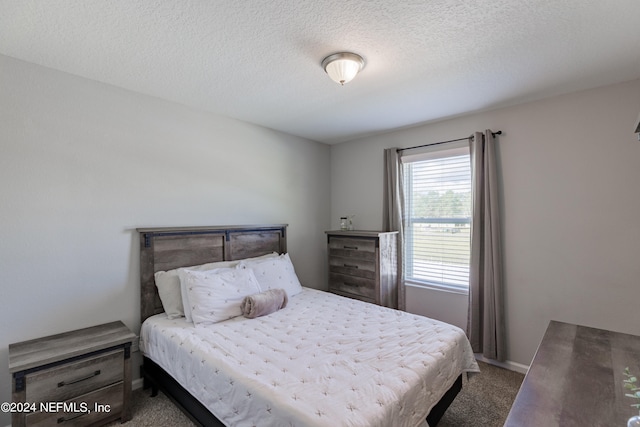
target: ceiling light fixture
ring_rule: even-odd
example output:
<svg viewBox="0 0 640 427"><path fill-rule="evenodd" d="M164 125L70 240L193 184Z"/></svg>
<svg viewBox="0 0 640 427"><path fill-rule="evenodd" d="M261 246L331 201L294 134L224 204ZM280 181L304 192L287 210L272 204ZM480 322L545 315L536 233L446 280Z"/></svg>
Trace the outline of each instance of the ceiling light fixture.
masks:
<svg viewBox="0 0 640 427"><path fill-rule="evenodd" d="M364 60L361 56L354 53L346 52L341 52L330 55L323 60L321 64L323 68L330 78L341 85L347 83L353 79L364 66Z"/></svg>

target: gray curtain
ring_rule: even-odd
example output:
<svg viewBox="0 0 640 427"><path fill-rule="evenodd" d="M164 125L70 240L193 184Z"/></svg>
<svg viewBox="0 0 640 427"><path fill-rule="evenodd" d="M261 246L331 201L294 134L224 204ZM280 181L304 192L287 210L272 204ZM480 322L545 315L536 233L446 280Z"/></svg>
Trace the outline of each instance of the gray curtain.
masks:
<svg viewBox="0 0 640 427"><path fill-rule="evenodd" d="M399 154L396 148L384 149L384 182L385 184L383 192L383 231L398 231L398 304L398 309L402 310L406 310L406 304L404 280L403 255L404 247L403 222L403 171Z"/></svg>
<svg viewBox="0 0 640 427"><path fill-rule="evenodd" d="M495 147L495 142L491 130L486 130L484 135L477 131L470 139L471 168L472 178L472 206L471 251L469 286L469 310L467 324L467 334L475 353L482 353L484 357L501 361L505 360L505 335L503 295L501 242Z"/></svg>

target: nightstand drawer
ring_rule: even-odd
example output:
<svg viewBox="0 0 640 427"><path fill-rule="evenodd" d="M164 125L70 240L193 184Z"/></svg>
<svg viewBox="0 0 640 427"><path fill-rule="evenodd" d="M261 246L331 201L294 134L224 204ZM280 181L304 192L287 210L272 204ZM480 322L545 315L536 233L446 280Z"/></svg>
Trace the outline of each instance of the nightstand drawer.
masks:
<svg viewBox="0 0 640 427"><path fill-rule="evenodd" d="M330 256L339 256L343 257L367 259L375 262L376 258L376 240L368 239L334 237L332 236L329 241L329 252Z"/></svg>
<svg viewBox="0 0 640 427"><path fill-rule="evenodd" d="M334 273L338 273L361 277L369 279L375 279L377 275L376 270L376 264L370 260L355 258L349 258L334 256L330 256L329 259L330 272Z"/></svg>
<svg viewBox="0 0 640 427"><path fill-rule="evenodd" d="M88 393L71 400L65 402L68 408L73 408L71 412L37 412L26 415L26 427L56 426L54 425L77 427L89 425L98 421L116 416L122 411L124 386L122 382ZM101 410L96 410L99 405ZM85 408L89 411L83 412Z"/></svg>
<svg viewBox="0 0 640 427"><path fill-rule="evenodd" d="M26 375L26 402L37 403L44 401L61 401L122 381L124 373L124 352L121 348L107 353L102 354L31 373Z"/></svg>
<svg viewBox="0 0 640 427"><path fill-rule="evenodd" d="M60 424L79 426L103 424L119 418L123 423L131 418L130 404L131 392L131 348L135 335L120 321L107 323L16 343L9 345L9 370L12 375L12 401L18 403L28 403L40 408L40 403L55 405L40 412L34 413L14 412L11 417L11 426L16 427L25 427L29 425L57 425L60 418ZM68 414L78 418L70 419L47 412L66 410L62 402L77 402L77 412ZM93 403L109 406L108 411L100 412L82 413L83 405L92 406L86 409L93 410ZM69 411L73 412L73 408L66 407Z"/></svg>
<svg viewBox="0 0 640 427"><path fill-rule="evenodd" d="M334 273L330 273L330 281L329 290L347 293L356 296L361 296L375 301L376 290L374 280L351 276Z"/></svg>

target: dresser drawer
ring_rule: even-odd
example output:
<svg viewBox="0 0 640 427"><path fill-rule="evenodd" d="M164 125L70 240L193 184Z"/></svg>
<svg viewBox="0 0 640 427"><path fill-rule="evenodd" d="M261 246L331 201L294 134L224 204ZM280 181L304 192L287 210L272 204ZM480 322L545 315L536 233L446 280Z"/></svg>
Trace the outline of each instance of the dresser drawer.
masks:
<svg viewBox="0 0 640 427"><path fill-rule="evenodd" d="M329 275L328 290L336 294L360 300L393 308L397 308L397 240L398 232L367 230L335 230L326 232L327 236L328 270Z"/></svg>
<svg viewBox="0 0 640 427"><path fill-rule="evenodd" d="M338 256L330 256L329 259L330 272L334 273L338 273L371 279L375 279L377 276L375 262L365 259L340 257Z"/></svg>
<svg viewBox="0 0 640 427"><path fill-rule="evenodd" d="M334 273L330 273L330 278L329 291L335 291L338 293L347 293L351 295L367 298L368 300L375 301L376 297L376 289L374 280Z"/></svg>
<svg viewBox="0 0 640 427"><path fill-rule="evenodd" d="M26 427L64 426L77 427L90 425L104 419L110 418L111 419L119 417L123 407L123 400L124 384L122 382L88 393L71 400L66 401L65 404L68 408L76 408L68 412L37 412L26 415ZM102 410L96 410L96 405L100 406ZM83 412L85 408L89 411Z"/></svg>
<svg viewBox="0 0 640 427"><path fill-rule="evenodd" d="M110 352L97 355L76 361L31 373L26 375L26 402L35 403L46 401L63 401L118 382L123 380L124 370L124 352L121 348Z"/></svg>
<svg viewBox="0 0 640 427"><path fill-rule="evenodd" d="M352 258L367 259L376 262L376 240L372 239L345 238L341 237L332 237L329 240L329 256L338 256Z"/></svg>

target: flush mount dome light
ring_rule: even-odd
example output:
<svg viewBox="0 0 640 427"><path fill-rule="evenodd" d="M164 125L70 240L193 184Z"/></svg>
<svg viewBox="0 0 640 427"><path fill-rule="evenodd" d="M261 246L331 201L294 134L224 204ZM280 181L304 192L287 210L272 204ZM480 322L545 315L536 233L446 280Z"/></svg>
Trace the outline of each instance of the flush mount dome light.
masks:
<svg viewBox="0 0 640 427"><path fill-rule="evenodd" d="M346 52L341 52L330 55L323 60L321 64L323 68L330 78L341 85L350 82L364 66L364 59L360 56L354 53Z"/></svg>

